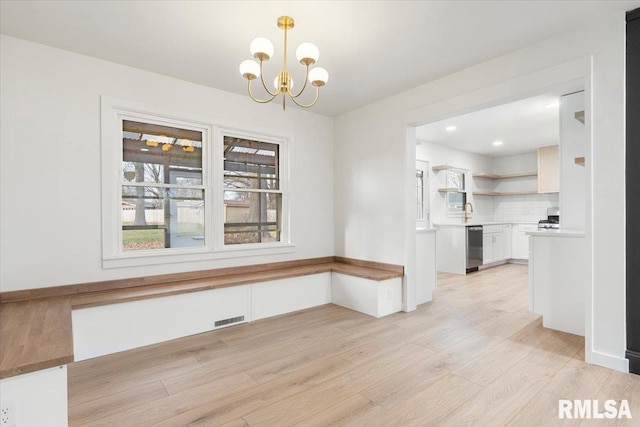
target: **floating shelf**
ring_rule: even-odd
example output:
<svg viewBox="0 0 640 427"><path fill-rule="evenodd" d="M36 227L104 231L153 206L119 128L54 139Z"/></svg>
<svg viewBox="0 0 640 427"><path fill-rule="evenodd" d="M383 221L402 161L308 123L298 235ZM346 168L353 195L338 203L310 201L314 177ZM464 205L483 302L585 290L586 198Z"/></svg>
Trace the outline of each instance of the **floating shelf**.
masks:
<svg viewBox="0 0 640 427"><path fill-rule="evenodd" d="M466 191L455 188L440 188L439 187L438 192L447 193L455 192L458 193L466 193Z"/></svg>
<svg viewBox="0 0 640 427"><path fill-rule="evenodd" d="M474 173L473 176L475 178L498 179L507 179L512 178L527 177L536 176L539 174L536 172L523 172L525 173L503 174L481 173Z"/></svg>
<svg viewBox="0 0 640 427"><path fill-rule="evenodd" d="M473 195L490 196L497 196L502 194L498 192L484 191L476 191L472 192Z"/></svg>
<svg viewBox="0 0 640 427"><path fill-rule="evenodd" d="M577 111L579 112L575 112L574 115L575 119L579 121L583 124L585 124L585 112L583 111Z"/></svg>
<svg viewBox="0 0 640 427"><path fill-rule="evenodd" d="M541 194L536 191L532 191L510 192L501 192L481 191L475 191L471 194L475 195L488 196L503 196L520 195L524 195Z"/></svg>
<svg viewBox="0 0 640 427"><path fill-rule="evenodd" d="M459 171L468 172L468 169L461 168L448 165L436 165L438 166L433 166L432 169L436 171L447 170L457 170Z"/></svg>
<svg viewBox="0 0 640 427"><path fill-rule="evenodd" d="M585 157L576 157L574 160L574 161L576 165L585 166Z"/></svg>

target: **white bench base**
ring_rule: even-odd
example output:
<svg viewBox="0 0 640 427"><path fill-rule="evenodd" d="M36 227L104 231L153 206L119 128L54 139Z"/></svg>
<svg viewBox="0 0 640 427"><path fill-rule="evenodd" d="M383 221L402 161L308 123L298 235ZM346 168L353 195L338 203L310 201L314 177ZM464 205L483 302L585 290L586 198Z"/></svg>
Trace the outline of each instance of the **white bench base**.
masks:
<svg viewBox="0 0 640 427"><path fill-rule="evenodd" d="M332 277L331 296L332 294L332 303L379 318L402 310L402 279L401 277L380 281L374 281L357 277L333 272Z"/></svg>
<svg viewBox="0 0 640 427"><path fill-rule="evenodd" d="M216 289L72 310L74 354L77 361L153 344L224 327L274 316L330 303L338 305L376 317L380 317L401 311L402 297L402 277L379 281L334 272L316 274ZM242 316L244 320L216 327L214 322Z"/></svg>

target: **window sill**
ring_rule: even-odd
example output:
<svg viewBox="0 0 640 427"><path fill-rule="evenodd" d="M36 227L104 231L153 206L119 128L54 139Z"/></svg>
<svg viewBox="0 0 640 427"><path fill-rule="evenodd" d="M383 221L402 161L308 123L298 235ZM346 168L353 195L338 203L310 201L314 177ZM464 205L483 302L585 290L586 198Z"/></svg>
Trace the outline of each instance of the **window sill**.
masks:
<svg viewBox="0 0 640 427"><path fill-rule="evenodd" d="M107 257L103 257L102 266L105 269L156 265L160 264L192 262L245 257L262 256L295 252L295 244L278 244L276 245L262 245L258 247L250 245L238 245L238 247L226 247L223 249L214 250L210 248L184 249L169 249L160 253L150 251L121 254Z"/></svg>

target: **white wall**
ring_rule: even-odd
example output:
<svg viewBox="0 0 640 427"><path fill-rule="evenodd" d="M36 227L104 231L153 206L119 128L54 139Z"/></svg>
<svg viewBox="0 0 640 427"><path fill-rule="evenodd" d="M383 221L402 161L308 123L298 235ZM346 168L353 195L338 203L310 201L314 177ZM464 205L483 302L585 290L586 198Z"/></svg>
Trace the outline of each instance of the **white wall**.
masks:
<svg viewBox="0 0 640 427"><path fill-rule="evenodd" d="M475 210L471 215L472 221L502 221L518 223L531 222L537 223L540 219L547 219L547 207L558 207L559 199L557 193L545 194L494 196L473 195L472 192L478 190L504 192L537 191L537 176L494 180L483 178L473 178L471 174L481 172L500 174L509 174L527 172L535 172L537 168L537 152L494 158L458 150L428 142L420 142L416 147L416 158L422 160L430 160L432 165L446 164L470 170L467 176L467 200L473 204ZM433 223L459 222L460 217L448 214L445 194L438 192L438 188L444 187L445 172L431 171L430 196Z"/></svg>
<svg viewBox="0 0 640 427"><path fill-rule="evenodd" d="M495 209L494 219L498 221L521 222L536 222L547 217L547 208L559 206L559 195L555 193L540 194L499 196L494 197ZM537 171L537 151L527 153L496 158L493 163L493 172L497 174L508 174ZM537 176L532 176L497 180L495 188L497 192L537 191Z"/></svg>
<svg viewBox="0 0 640 427"><path fill-rule="evenodd" d="M232 266L333 255L333 119L291 107L284 113L279 105L259 105L249 98L2 35L0 39L1 131L0 160L2 201L0 227L0 290L4 291ZM105 95L175 110L256 130L267 130L292 134L290 198L294 252L280 255L259 256L104 270L101 265L100 95Z"/></svg>
<svg viewBox="0 0 640 427"><path fill-rule="evenodd" d="M472 173L483 172L492 172L493 164L493 158L454 149L434 143L421 141L416 147L416 159L429 161L431 167L445 164L470 171L466 174L467 202L473 203L474 209L472 216L474 221L493 221L493 201L491 197L475 197L471 192L477 189L476 182L472 177ZM432 219L432 223L447 222L455 221L460 222L461 214L450 214L448 210L446 193L438 192L438 188L446 188L446 171L437 171L431 170L430 188L429 193Z"/></svg>
<svg viewBox="0 0 640 427"><path fill-rule="evenodd" d="M584 166L575 164L575 157L584 157L586 150L585 125L575 119L575 112L584 110L584 92L580 92L561 97L561 133L560 156L560 206L561 210L560 217L562 227L570 229L583 230L585 225L585 216L584 212L587 174Z"/></svg>
<svg viewBox="0 0 640 427"><path fill-rule="evenodd" d="M559 84L558 78L586 84L587 125L591 132L587 171L591 176L586 204L587 217L586 224L587 264L592 264L586 300L587 311L586 360L619 369L625 370L625 321L624 138L624 72L625 16L621 13L616 17L545 40L529 47L494 59L337 117L335 121L335 241L337 254L349 257L368 257L377 261L396 263L413 258L415 264L415 233L407 225L410 193L399 189L410 186L407 168L414 162L415 142L406 140L406 125L447 118L477 108L494 105L544 92L545 88ZM407 276L415 272L408 268Z"/></svg>
<svg viewBox="0 0 640 427"><path fill-rule="evenodd" d="M517 155L495 158L493 162L493 172L497 174L508 174L528 172L537 172L537 151L533 152ZM497 180L495 183L495 191L502 192L537 191L537 176L531 176L529 177L523 177Z"/></svg>

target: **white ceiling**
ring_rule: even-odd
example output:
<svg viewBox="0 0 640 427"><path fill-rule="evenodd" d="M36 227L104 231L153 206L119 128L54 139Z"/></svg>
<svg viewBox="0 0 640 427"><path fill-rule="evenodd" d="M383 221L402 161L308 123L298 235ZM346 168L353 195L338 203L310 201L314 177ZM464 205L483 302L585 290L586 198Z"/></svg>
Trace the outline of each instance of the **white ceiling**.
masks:
<svg viewBox="0 0 640 427"><path fill-rule="evenodd" d="M292 1L50 1L2 1L0 5L0 32L6 34L236 93L246 94L246 83L238 73L239 62L250 57L248 46L253 37L263 36L269 38L277 48L272 63L267 63L265 74L275 77L281 66L282 32L276 25L277 17L285 14L294 17L296 24L289 37L289 56L293 59L296 46L305 41L317 43L321 53L318 65L329 70L330 78L314 111L331 116L359 107L574 28L640 6L640 1ZM302 77L291 60L289 67L299 81Z"/></svg>
<svg viewBox="0 0 640 427"><path fill-rule="evenodd" d="M562 93L555 92L513 102L473 112L417 127L416 132L416 140L426 142L430 142L473 153L496 157L518 154L532 151L539 147L559 144L559 108L557 104ZM497 146L492 144L496 141L502 141L503 145ZM450 126L456 126L454 131L445 130Z"/></svg>

